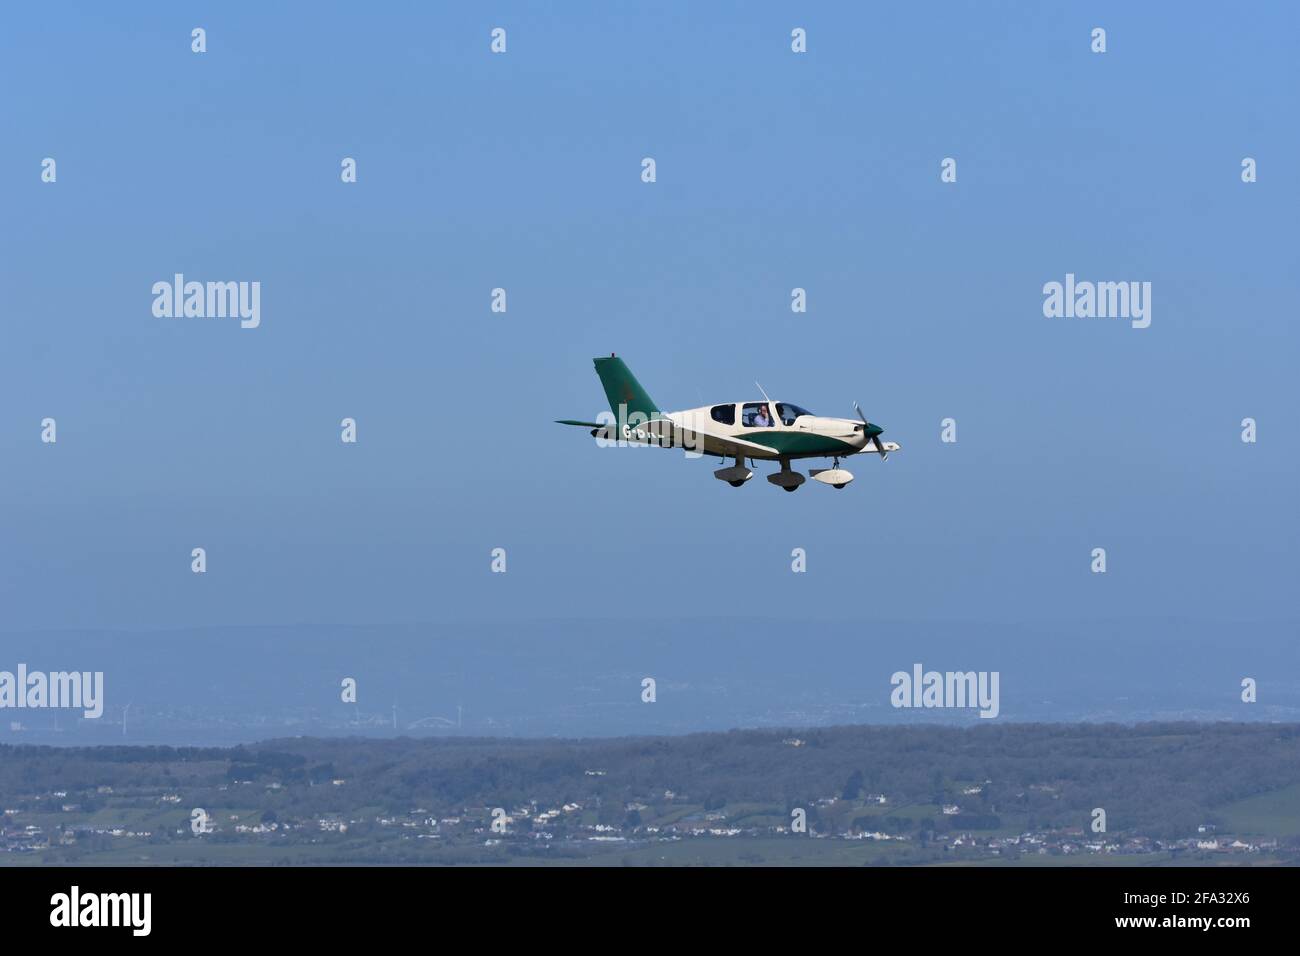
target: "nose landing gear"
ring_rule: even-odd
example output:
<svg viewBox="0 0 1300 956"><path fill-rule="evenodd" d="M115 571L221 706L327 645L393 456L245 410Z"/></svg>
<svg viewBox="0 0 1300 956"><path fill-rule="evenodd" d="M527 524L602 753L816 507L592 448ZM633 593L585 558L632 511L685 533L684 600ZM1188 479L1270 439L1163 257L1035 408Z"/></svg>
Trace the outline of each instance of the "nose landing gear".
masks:
<svg viewBox="0 0 1300 956"><path fill-rule="evenodd" d="M811 470L810 474L813 479L838 489L842 489L853 480L853 475L848 471L839 467L839 457L833 459L833 469Z"/></svg>

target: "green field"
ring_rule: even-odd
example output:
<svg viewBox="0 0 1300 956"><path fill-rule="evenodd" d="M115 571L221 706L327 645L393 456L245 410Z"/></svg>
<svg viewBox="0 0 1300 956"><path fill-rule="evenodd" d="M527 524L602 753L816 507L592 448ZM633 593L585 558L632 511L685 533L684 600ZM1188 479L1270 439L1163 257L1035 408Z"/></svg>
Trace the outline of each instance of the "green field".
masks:
<svg viewBox="0 0 1300 956"><path fill-rule="evenodd" d="M1300 783L1282 789L1250 797L1228 805L1222 809L1221 814L1226 824L1224 830L1235 835L1266 836L1283 837L1300 835Z"/></svg>

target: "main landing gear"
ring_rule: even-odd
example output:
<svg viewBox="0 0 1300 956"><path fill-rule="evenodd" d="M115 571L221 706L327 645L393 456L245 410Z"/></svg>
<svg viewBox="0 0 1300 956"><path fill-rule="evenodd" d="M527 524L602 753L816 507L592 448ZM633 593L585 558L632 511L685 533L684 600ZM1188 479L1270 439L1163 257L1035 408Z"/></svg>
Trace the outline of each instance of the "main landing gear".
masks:
<svg viewBox="0 0 1300 956"><path fill-rule="evenodd" d="M740 487L752 478L753 472L744 466L743 456L736 456L734 466L720 469L714 472L715 477L728 483L733 487Z"/></svg>
<svg viewBox="0 0 1300 956"><path fill-rule="evenodd" d="M781 470L773 474L767 476L767 480L789 492L793 492L804 483L805 479L801 473L793 471L790 467L788 458L780 458Z"/></svg>
<svg viewBox="0 0 1300 956"><path fill-rule="evenodd" d="M814 480L841 490L853 480L853 474L839 467L839 458L835 457L832 469L811 470L809 474ZM767 480L788 492L796 491L805 481L804 475L791 469L789 459L782 458L780 471L767 476ZM753 477L753 472L745 466L743 456L736 456L735 465L714 471L714 476L720 480L725 481L733 487L741 487Z"/></svg>

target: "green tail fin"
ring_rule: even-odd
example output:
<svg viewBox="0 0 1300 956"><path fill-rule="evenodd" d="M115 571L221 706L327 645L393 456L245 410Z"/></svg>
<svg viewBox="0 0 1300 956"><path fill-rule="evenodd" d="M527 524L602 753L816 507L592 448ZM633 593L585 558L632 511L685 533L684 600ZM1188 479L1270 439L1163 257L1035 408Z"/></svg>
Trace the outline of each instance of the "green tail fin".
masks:
<svg viewBox="0 0 1300 956"><path fill-rule="evenodd" d="M621 359L612 355L594 359L595 368L604 388L613 413L618 417L620 405L625 405L628 417L637 412L650 421L660 416L658 408Z"/></svg>

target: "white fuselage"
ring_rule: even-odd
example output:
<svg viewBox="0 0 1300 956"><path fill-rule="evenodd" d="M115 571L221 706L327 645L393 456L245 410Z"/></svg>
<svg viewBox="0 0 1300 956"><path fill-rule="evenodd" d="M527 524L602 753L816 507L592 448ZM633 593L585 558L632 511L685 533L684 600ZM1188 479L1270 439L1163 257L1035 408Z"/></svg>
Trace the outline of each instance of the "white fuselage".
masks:
<svg viewBox="0 0 1300 956"><path fill-rule="evenodd" d="M870 439L861 421L812 415L786 403L759 401L704 406L665 414L676 425L706 434L704 450L709 453L734 454L735 450L718 447L708 436L714 435L738 439L772 448L770 452L745 448L744 457L772 460L794 458L847 456L864 450Z"/></svg>

